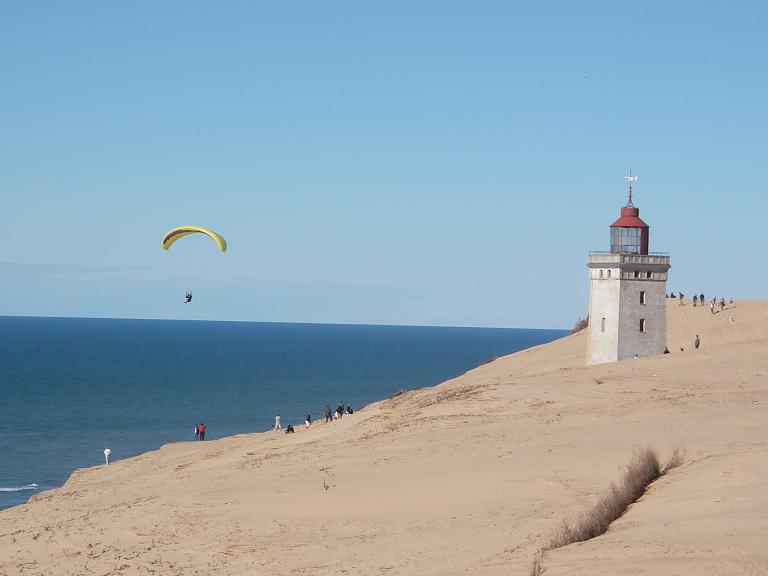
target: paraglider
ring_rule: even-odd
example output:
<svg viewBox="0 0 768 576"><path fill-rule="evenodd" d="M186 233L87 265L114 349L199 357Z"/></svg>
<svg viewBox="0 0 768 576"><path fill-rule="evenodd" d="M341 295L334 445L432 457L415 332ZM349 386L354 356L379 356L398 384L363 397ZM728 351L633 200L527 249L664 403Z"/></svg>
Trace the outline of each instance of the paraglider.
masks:
<svg viewBox="0 0 768 576"><path fill-rule="evenodd" d="M213 239L221 252L226 252L227 248L227 242L221 235L207 228L196 226L183 226L174 228L165 234L162 241L162 248L167 251L173 243L187 235L199 233L207 236ZM184 303L191 303L192 299L192 292L186 291L184 299Z"/></svg>
<svg viewBox="0 0 768 576"><path fill-rule="evenodd" d="M162 245L163 249L168 250L173 243L183 237L191 234L200 233L208 236L214 240L221 252L226 252L227 248L227 242L222 236L211 230L203 227L195 226L182 226L171 230L163 236Z"/></svg>

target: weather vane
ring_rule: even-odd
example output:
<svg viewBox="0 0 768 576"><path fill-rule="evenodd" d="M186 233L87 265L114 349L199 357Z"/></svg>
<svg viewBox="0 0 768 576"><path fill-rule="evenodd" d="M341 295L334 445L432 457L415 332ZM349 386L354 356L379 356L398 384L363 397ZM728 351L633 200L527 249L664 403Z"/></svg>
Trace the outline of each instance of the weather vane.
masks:
<svg viewBox="0 0 768 576"><path fill-rule="evenodd" d="M629 196L627 207L633 207L632 196L632 184L636 181L638 177L632 175L632 171L630 167L629 175L624 177L624 179L628 180L629 186L628 194Z"/></svg>

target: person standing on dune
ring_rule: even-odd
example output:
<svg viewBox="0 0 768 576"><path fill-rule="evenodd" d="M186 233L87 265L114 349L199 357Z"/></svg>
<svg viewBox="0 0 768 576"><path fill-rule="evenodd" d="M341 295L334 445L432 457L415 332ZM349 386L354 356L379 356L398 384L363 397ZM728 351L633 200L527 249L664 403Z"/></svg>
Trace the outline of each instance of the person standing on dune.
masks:
<svg viewBox="0 0 768 576"><path fill-rule="evenodd" d="M111 453L111 450L107 447L105 447L104 452L106 466L110 464Z"/></svg>

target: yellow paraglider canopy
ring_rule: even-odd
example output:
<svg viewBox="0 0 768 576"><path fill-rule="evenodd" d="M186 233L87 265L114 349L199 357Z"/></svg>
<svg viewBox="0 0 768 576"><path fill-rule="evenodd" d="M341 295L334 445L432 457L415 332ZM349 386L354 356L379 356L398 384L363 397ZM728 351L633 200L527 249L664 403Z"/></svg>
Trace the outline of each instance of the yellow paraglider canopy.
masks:
<svg viewBox="0 0 768 576"><path fill-rule="evenodd" d="M221 251L226 253L227 247L227 242L222 236L211 230L203 227L195 226L182 226L171 230L163 236L162 245L163 249L168 250L172 244L181 238L190 234L199 233L205 234L214 240Z"/></svg>

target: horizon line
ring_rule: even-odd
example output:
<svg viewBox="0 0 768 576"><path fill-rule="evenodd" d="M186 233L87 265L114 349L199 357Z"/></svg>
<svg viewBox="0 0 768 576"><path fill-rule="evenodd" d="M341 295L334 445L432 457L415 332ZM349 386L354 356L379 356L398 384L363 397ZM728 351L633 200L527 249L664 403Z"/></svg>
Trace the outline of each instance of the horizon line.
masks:
<svg viewBox="0 0 768 576"><path fill-rule="evenodd" d="M492 326L445 325L417 324L391 324L356 322L319 322L297 321L272 321L250 320L226 320L179 318L144 318L85 316L41 316L29 314L18 314L14 315L0 314L0 319L7 318L67 319L98 320L153 321L188 322L216 322L239 323L270 324L326 325L335 326L366 326L389 327L436 328L459 328L493 330L517 330L556 331L571 332L571 328L535 328Z"/></svg>

